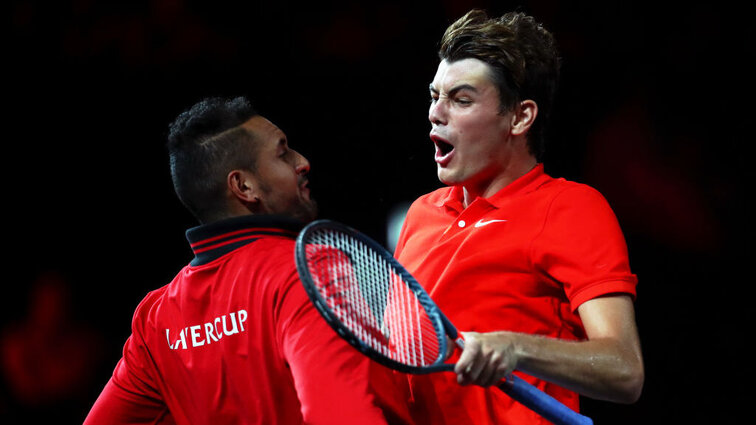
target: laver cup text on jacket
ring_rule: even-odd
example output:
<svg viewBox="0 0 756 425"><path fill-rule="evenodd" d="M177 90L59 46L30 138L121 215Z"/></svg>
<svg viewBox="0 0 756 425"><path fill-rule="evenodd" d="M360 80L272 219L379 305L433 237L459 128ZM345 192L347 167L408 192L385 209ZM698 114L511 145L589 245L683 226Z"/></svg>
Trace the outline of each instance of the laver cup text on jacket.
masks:
<svg viewBox="0 0 756 425"><path fill-rule="evenodd" d="M178 337L171 343L171 336L176 334L169 329L166 329L166 337L170 348L174 350L197 347L219 341L224 335L229 336L245 331L244 325L248 316L246 310L242 309L241 310L217 317L213 321L204 323L203 325L196 325L188 326L178 331Z"/></svg>

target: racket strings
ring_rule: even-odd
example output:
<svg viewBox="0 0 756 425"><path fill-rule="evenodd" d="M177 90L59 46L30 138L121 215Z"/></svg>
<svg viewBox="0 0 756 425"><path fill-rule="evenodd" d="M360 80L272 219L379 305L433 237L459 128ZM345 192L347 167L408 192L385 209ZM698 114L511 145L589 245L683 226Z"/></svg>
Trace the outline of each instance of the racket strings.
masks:
<svg viewBox="0 0 756 425"><path fill-rule="evenodd" d="M332 231L318 230L312 234L307 247L307 261L317 288L328 306L345 326L364 343L381 354L395 361L412 366L430 365L439 359L439 334L416 295L390 263L366 244L347 235Z"/></svg>

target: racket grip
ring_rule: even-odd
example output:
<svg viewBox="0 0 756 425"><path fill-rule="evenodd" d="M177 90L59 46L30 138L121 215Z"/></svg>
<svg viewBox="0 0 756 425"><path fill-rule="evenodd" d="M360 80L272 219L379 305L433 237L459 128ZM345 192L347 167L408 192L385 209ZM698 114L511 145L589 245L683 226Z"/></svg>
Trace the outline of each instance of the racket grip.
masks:
<svg viewBox="0 0 756 425"><path fill-rule="evenodd" d="M515 400L557 425L593 425L593 420L574 411L552 397L515 375L511 375L498 384L498 388Z"/></svg>

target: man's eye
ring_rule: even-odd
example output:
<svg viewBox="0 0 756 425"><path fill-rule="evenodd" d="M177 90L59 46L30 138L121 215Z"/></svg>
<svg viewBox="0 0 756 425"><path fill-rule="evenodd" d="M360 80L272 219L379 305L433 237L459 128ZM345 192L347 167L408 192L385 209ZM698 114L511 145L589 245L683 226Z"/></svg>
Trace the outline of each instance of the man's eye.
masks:
<svg viewBox="0 0 756 425"><path fill-rule="evenodd" d="M464 105L468 105L472 103L473 102L469 99L465 98L458 98L454 100L456 101L456 103Z"/></svg>

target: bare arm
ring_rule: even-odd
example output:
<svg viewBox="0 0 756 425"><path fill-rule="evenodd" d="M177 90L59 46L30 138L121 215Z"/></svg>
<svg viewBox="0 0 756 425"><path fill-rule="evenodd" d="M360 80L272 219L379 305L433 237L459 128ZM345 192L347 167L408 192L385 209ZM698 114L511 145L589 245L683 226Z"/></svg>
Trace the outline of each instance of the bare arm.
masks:
<svg viewBox="0 0 756 425"><path fill-rule="evenodd" d="M588 340L577 342L511 332L465 333L465 349L455 367L459 382L464 385L473 384L485 386L493 385L516 369L531 375L554 383L592 398L621 403L633 403L639 398L644 379L644 369L632 301L629 296L621 295L597 298L583 303L578 309Z"/></svg>

